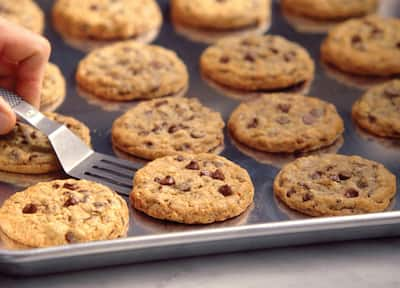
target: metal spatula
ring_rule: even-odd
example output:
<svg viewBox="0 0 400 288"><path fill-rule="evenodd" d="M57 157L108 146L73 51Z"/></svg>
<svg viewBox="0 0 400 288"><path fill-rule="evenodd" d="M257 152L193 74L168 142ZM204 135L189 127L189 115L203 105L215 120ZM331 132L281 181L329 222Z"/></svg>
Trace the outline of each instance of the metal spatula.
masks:
<svg viewBox="0 0 400 288"><path fill-rule="evenodd" d="M32 106L26 102L20 97L14 93L6 89L0 88L0 95L8 102L19 118L46 134L52 146L65 173L72 177L80 179L85 179L101 183L108 186L119 194L128 195L132 189L132 181L135 171L141 167L141 165L96 152L91 149L78 137L66 127L49 119Z"/></svg>

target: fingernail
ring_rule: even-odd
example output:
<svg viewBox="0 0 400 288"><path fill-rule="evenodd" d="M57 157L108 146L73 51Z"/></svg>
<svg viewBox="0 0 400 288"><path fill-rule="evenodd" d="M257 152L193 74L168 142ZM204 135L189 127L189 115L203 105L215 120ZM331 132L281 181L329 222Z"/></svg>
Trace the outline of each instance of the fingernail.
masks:
<svg viewBox="0 0 400 288"><path fill-rule="evenodd" d="M5 115L0 112L0 134L4 134L8 132L10 124L9 126L9 117L6 116L8 115Z"/></svg>

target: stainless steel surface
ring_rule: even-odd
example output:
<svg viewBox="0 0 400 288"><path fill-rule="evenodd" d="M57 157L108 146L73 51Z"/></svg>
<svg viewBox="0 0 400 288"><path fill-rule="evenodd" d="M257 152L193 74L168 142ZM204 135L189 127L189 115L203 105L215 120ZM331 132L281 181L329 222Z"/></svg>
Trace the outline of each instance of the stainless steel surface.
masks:
<svg viewBox="0 0 400 288"><path fill-rule="evenodd" d="M272 192L272 181L285 157L271 157L267 155L258 161L248 156L226 135L226 146L222 154L238 163L249 171L256 188L254 205L243 215L225 222L202 226L188 226L156 220L131 209L131 224L128 238L111 241L72 245L63 247L17 251L0 250L0 271L16 274L28 274L45 273L152 260L269 247L342 240L400 235L400 214L398 200L393 202L388 212L375 214L329 218L313 219L293 213L275 199ZM334 103L346 124L343 143L338 152L345 154L356 154L382 163L400 179L400 142L383 140L365 134L354 125L351 119L351 105L362 93L358 82L351 81L342 75L338 76L319 63L319 46L324 36L320 34L301 34L287 24L275 2L271 30L271 34L279 34L306 47L316 61L316 75L309 94ZM62 113L73 115L87 124L92 130L93 146L96 151L113 155L110 139L110 131L113 120L120 115L127 105L112 105L92 101L78 95L75 85L74 74L77 63L85 54L64 44L48 22L46 33L53 45L52 60L61 67L68 82L68 98L58 111ZM160 35L155 43L175 50L188 66L191 77L188 95L196 96L205 104L221 112L225 120L238 104L237 100L223 96L207 85L199 75L198 58L207 45L194 43L175 33L169 21L167 1L159 1L164 11L164 25ZM400 15L400 5L399 1L383 0L384 10L395 15ZM13 185L0 184L0 201L20 189ZM53 1L38 1L48 12Z"/></svg>

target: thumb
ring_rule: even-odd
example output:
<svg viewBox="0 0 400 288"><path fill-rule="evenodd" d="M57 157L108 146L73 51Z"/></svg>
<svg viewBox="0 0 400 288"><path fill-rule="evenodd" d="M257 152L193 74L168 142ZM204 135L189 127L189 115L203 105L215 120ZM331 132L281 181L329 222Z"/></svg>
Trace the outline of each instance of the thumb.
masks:
<svg viewBox="0 0 400 288"><path fill-rule="evenodd" d="M0 99L0 135L5 134L11 131L15 125L16 119L16 117L14 113L10 107L1 96Z"/></svg>

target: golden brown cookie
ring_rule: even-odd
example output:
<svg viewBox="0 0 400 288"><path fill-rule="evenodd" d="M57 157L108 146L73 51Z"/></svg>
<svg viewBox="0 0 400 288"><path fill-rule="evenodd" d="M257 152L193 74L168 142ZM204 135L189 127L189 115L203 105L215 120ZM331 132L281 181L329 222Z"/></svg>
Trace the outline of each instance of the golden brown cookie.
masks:
<svg viewBox="0 0 400 288"><path fill-rule="evenodd" d="M223 131L224 123L220 114L204 106L196 98L182 98L170 97L164 99L145 102L141 103L129 110L115 121L112 128L112 142L115 147L124 152L141 158L152 159L181 152L192 153L198 153L211 152L223 145L224 140Z"/></svg>
<svg viewBox="0 0 400 288"><path fill-rule="evenodd" d="M400 80L394 80L384 84L371 88L359 99L353 104L352 115L357 124L366 130L376 135L386 137L400 138Z"/></svg>
<svg viewBox="0 0 400 288"><path fill-rule="evenodd" d="M43 33L44 27L44 14L38 5L34 1L30 0L0 0L0 17L3 17L8 20L23 27L39 34Z"/></svg>
<svg viewBox="0 0 400 288"><path fill-rule="evenodd" d="M95 40L121 40L137 38L149 33L159 30L162 23L162 15L159 7L156 1L152 0L120 0L116 1L102 0L57 0L54 5L52 13L54 26L56 30L66 37L71 38Z"/></svg>
<svg viewBox="0 0 400 288"><path fill-rule="evenodd" d="M28 174L42 174L60 170L59 163L46 135L34 128L24 123L17 123L16 127L8 134L0 136L0 170L8 172ZM45 113L47 117L53 120L65 125L88 145L90 145L90 131L84 124L71 117L64 116L54 113Z"/></svg>
<svg viewBox="0 0 400 288"><path fill-rule="evenodd" d="M378 0L281 0L280 2L283 9L307 17L323 20L339 20L354 17L361 17L376 12L378 5Z"/></svg>
<svg viewBox="0 0 400 288"><path fill-rule="evenodd" d="M270 20L270 0L256 0L252 1L244 0L223 1L207 0L171 0L171 13L173 21L185 25L197 28L215 30L233 30L259 26L264 23Z"/></svg>
<svg viewBox="0 0 400 288"><path fill-rule="evenodd" d="M5 201L0 209L0 230L6 238L5 244L10 248L34 248L45 247L100 240L108 240L122 237L126 235L129 223L129 212L125 200L105 186L90 181L69 179L49 182L42 182L15 194Z"/></svg>
<svg viewBox="0 0 400 288"><path fill-rule="evenodd" d="M312 156L301 158L285 166L276 177L274 183L274 189L275 195L291 208L298 211L311 216L334 216L378 212L385 210L389 205L396 192L396 177L386 169L383 165L376 162L364 159L358 156L349 156L328 154L321 156Z"/></svg>
<svg viewBox="0 0 400 288"><path fill-rule="evenodd" d="M298 94L289 94L277 93L275 94L266 94L259 98L248 102L244 102L237 107L231 115L228 124L229 129L233 137L237 140L253 148L267 152L283 152L288 153L309 151L331 145L340 137L344 130L344 126L343 121L337 112L334 105L317 98L303 96Z"/></svg>
<svg viewBox="0 0 400 288"><path fill-rule="evenodd" d="M40 110L43 111L48 111L55 110L63 101L65 97L66 93L66 83L63 75L58 66L49 62L46 67L42 85L41 95Z"/></svg>
<svg viewBox="0 0 400 288"><path fill-rule="evenodd" d="M185 65L173 51L157 46L140 44L133 41L125 41L92 51L79 64L76 75L76 79L80 88L98 97L110 100L125 101L136 99L148 99L174 95L187 88L188 82L188 73Z"/></svg>
<svg viewBox="0 0 400 288"><path fill-rule="evenodd" d="M297 44L289 41L279 36L251 36L226 38L220 41L206 49L201 56L200 64L203 75L207 78L219 84L230 88L249 91L280 90L296 86L312 80L314 73L314 64L307 51Z"/></svg>
<svg viewBox="0 0 400 288"><path fill-rule="evenodd" d="M246 170L222 157L211 154L200 154L196 155L186 154L173 155L157 159L151 162L137 172L134 179L134 187L130 197L133 207L155 218L190 224L205 224L228 219L243 213L253 201L254 189L252 182Z"/></svg>
<svg viewBox="0 0 400 288"><path fill-rule="evenodd" d="M359 75L380 76L388 76L400 74L400 20L392 18L385 19L375 16L370 16L365 18L349 20L337 26L329 32L328 36L323 43L321 47L321 56L324 61L343 71Z"/></svg>

